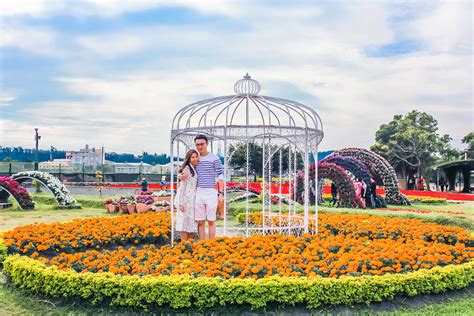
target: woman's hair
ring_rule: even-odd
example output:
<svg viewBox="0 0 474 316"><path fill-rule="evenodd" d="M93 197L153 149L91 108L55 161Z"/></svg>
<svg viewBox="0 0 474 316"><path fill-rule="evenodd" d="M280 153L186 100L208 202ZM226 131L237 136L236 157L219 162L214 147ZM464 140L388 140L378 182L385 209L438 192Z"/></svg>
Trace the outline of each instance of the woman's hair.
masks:
<svg viewBox="0 0 474 316"><path fill-rule="evenodd" d="M179 173L183 172L183 170L187 167L185 166L190 166L191 162L191 158L193 154L199 155L197 151L193 149L190 149L186 154L183 164L182 163L180 170L179 168ZM193 168L190 168L190 171L193 177L194 177L195 173Z"/></svg>

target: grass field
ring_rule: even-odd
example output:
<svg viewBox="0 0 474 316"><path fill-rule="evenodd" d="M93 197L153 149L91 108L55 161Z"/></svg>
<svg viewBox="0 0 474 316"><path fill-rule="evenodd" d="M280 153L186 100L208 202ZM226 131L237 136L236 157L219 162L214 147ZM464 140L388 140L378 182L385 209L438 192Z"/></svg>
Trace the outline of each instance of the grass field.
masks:
<svg viewBox="0 0 474 316"><path fill-rule="evenodd" d="M318 312L333 314L372 314L377 313L395 315L474 315L474 285L466 289L437 295L427 295L410 298L399 297L394 300L368 306L364 305L349 307L333 307L320 310ZM13 288L7 284L5 278L0 271L0 315L67 315L128 314L137 312L132 310L112 308L105 306L94 307L76 302L70 302L37 296L20 289ZM107 214L102 203L105 198L93 196L75 196L83 209L62 210L55 207L54 199L48 193L33 194L33 198L37 203L35 210L27 211L21 211L16 207L6 210L0 210L0 231L35 222L45 223L59 221L68 221L75 218L100 217L119 216L115 214ZM474 232L474 202L454 203L444 204L417 204L399 207L391 206L386 210L359 210L331 207L326 203L320 206L319 210L323 212L367 214L400 217L418 218L449 225L461 226ZM275 306L267 310L271 315L304 314L308 312L302 307L288 307L282 308ZM236 315L251 315L255 313L243 307L234 307L214 310L215 314ZM393 212L394 209L443 211L447 210L466 213L464 215L458 215L434 213L424 214L405 212ZM235 214L242 212L245 202L231 204L230 213ZM160 309L152 312L161 313L173 313L171 309ZM251 204L251 210L256 211L261 209L261 204ZM184 312L184 314L197 314L192 309ZM235 224L235 219L232 217L228 219ZM261 314L260 310L255 314Z"/></svg>
<svg viewBox="0 0 474 316"><path fill-rule="evenodd" d="M105 208L103 204L104 198L96 196L74 196L83 209L56 209L56 203L52 195L44 193L32 194L33 199L36 203L35 210L20 210L15 204L13 208L4 210L0 210L0 231L10 229L19 226L29 224L34 222L43 223L47 223L59 221L61 222L70 220L76 218L105 217L118 215L106 213Z"/></svg>

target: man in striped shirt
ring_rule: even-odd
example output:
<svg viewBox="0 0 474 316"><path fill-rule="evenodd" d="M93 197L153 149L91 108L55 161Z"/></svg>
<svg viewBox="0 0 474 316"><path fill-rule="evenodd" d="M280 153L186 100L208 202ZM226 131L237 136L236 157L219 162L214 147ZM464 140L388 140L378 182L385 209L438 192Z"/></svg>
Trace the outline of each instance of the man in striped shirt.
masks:
<svg viewBox="0 0 474 316"><path fill-rule="evenodd" d="M210 239L215 238L216 232L216 214L218 202L223 202L224 179L223 172L223 167L219 158L214 154L208 151L208 138L204 135L197 135L194 140L196 148L200 155L198 164L196 168L197 176L198 177L195 204L195 219L198 224L198 232L200 241L206 238L205 226L206 220L208 223L208 235ZM184 179L184 175L179 175L180 180ZM218 186L218 190L216 190L216 183Z"/></svg>

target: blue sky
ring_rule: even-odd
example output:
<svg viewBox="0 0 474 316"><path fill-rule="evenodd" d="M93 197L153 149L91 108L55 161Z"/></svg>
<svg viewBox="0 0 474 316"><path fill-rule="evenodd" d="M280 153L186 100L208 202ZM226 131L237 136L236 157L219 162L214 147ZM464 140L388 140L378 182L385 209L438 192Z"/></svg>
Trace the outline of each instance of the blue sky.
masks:
<svg viewBox="0 0 474 316"><path fill-rule="evenodd" d="M108 151L127 152L167 152L171 118L180 108L202 98L233 93L233 83L247 72L260 82L263 94L292 99L317 109L324 123L325 138L320 146L322 150L354 146L367 147L373 144L375 131L395 115L416 109L430 113L438 119L441 133L451 134L455 147L462 147L460 139L473 129L472 3L468 1L287 1L129 1L96 0L82 1L37 0L7 1L0 2L1 33L0 47L0 145L34 147L33 129L38 126L42 135L41 148L77 149L87 143L97 147L104 145Z"/></svg>

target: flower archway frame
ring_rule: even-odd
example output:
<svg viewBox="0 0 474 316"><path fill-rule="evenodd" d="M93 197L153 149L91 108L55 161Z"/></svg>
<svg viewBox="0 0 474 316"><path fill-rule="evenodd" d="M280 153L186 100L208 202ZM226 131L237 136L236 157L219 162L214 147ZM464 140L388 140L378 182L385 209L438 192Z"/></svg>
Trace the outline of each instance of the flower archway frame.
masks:
<svg viewBox="0 0 474 316"><path fill-rule="evenodd" d="M10 195L14 199L22 210L27 209L33 209L35 204L31 198L28 192L24 187L20 185L18 181L17 181L11 177L0 177L0 201L5 203Z"/></svg>
<svg viewBox="0 0 474 316"><path fill-rule="evenodd" d="M369 184L372 178L370 170L368 169L366 165L356 158L348 156L332 155L322 160L321 162L334 163L352 174L353 176L362 180Z"/></svg>
<svg viewBox="0 0 474 316"><path fill-rule="evenodd" d="M400 188L395 171L388 161L381 156L369 150L361 148L345 148L334 152L327 157L337 156L336 155L353 157L361 161L368 166L372 173L374 179L380 179L382 183L377 183L380 185L384 185L386 192L386 200L388 204L403 205L410 204L408 198L400 192Z"/></svg>
<svg viewBox="0 0 474 316"><path fill-rule="evenodd" d="M53 195L58 205L63 206L71 205L76 203L76 200L70 196L70 192L62 182L56 177L48 173L40 171L26 171L24 172L20 172L13 175L12 174L12 178L19 182L20 184L26 181L31 180L35 180L39 182L49 190Z"/></svg>
<svg viewBox="0 0 474 316"><path fill-rule="evenodd" d="M357 199L353 183L350 176L344 168L334 163L324 162L322 161L318 163L317 172L317 178L314 177L314 173L310 172L312 178L310 179L311 187L309 200L314 201L319 194L319 185L317 192L313 189L318 181L325 179L329 179L334 182L334 183L338 189L339 197L340 197L339 202L342 207L355 208L364 208L363 204ZM301 201L303 197L303 193L300 189L297 194L298 196L298 200ZM310 171L314 170L316 165L312 164L310 167ZM298 179L301 184L302 179L300 176Z"/></svg>

